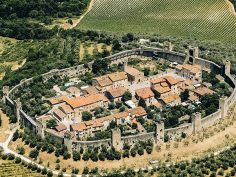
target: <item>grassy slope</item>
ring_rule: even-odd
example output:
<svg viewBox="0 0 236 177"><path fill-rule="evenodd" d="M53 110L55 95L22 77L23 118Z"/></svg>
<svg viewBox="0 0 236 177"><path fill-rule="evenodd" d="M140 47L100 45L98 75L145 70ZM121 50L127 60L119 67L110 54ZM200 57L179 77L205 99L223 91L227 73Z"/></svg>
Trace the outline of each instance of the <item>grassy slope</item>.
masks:
<svg viewBox="0 0 236 177"><path fill-rule="evenodd" d="M155 0L95 0L92 11L82 20L78 27L82 29L93 29L116 32L154 33L159 33L163 35L166 35L194 37L201 39L207 39L225 42L236 41L236 17L231 14L228 6L225 2L225 0Z"/></svg>

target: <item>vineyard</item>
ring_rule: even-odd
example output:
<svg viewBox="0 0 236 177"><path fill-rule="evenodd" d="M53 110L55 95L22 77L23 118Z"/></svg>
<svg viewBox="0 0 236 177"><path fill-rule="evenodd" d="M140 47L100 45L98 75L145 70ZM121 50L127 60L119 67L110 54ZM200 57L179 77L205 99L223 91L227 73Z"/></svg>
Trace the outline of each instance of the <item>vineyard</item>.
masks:
<svg viewBox="0 0 236 177"><path fill-rule="evenodd" d="M181 37L196 38L203 40L207 40L227 42L236 42L236 18L230 10L228 5L225 0L181 0L119 0L119 2L116 0L95 0L92 10L85 17L77 27L81 29L95 29L101 31L123 32L146 33L157 33L163 35L168 35Z"/></svg>
<svg viewBox="0 0 236 177"><path fill-rule="evenodd" d="M15 162L11 161L1 161L0 159L0 176L3 177L10 177L8 176L15 177L45 177L45 175L43 175L37 172L38 171L33 171L29 169L28 169L21 164L16 164Z"/></svg>

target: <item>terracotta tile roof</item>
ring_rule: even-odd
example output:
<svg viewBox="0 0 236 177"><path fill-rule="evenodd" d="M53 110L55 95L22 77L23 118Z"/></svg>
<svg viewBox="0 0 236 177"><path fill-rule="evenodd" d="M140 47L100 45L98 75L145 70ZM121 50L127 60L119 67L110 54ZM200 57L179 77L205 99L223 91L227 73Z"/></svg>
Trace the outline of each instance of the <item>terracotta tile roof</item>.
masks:
<svg viewBox="0 0 236 177"><path fill-rule="evenodd" d="M127 73L125 72L116 72L114 73L108 74L108 77L114 82L127 79Z"/></svg>
<svg viewBox="0 0 236 177"><path fill-rule="evenodd" d="M129 114L128 112L120 112L122 113L113 114L115 115L110 115L105 117L92 120L74 124L71 125L72 131L77 131L81 132L88 129L92 127L94 128L95 127L102 127L104 126L104 122L107 121L111 121L117 119L126 118L130 115Z"/></svg>
<svg viewBox="0 0 236 177"><path fill-rule="evenodd" d="M169 104L175 101L176 100L181 98L176 94L171 94L173 95L167 95L169 96L162 97L162 101L166 104Z"/></svg>
<svg viewBox="0 0 236 177"><path fill-rule="evenodd" d="M57 96L59 97L50 98L48 101L53 105L58 104L64 102L67 97L65 96Z"/></svg>
<svg viewBox="0 0 236 177"><path fill-rule="evenodd" d="M162 106L159 101L157 101L152 104L157 108L161 108Z"/></svg>
<svg viewBox="0 0 236 177"><path fill-rule="evenodd" d="M114 89L108 90L108 91L113 98L117 98L123 96L123 95L127 90L128 89L123 87L119 87Z"/></svg>
<svg viewBox="0 0 236 177"><path fill-rule="evenodd" d="M113 82L109 79L111 78L105 78L103 79L98 81L99 85L102 87L108 86L113 84Z"/></svg>
<svg viewBox="0 0 236 177"><path fill-rule="evenodd" d="M137 117L142 116L148 115L147 114L144 108L142 107L138 107L134 108L128 111L133 115Z"/></svg>
<svg viewBox="0 0 236 177"><path fill-rule="evenodd" d="M192 91L195 93L202 96L206 94L214 94L215 92L206 87L200 87Z"/></svg>
<svg viewBox="0 0 236 177"><path fill-rule="evenodd" d="M64 113L59 109L55 109L53 112L54 114L62 120L63 119L66 117L66 114Z"/></svg>
<svg viewBox="0 0 236 177"><path fill-rule="evenodd" d="M72 86L68 88L67 87L66 91L71 94L76 94L80 93L80 89L79 89L76 87L74 86Z"/></svg>
<svg viewBox="0 0 236 177"><path fill-rule="evenodd" d="M104 95L100 94L96 94L92 95L87 95L74 98L68 98L65 100L69 106L70 104L70 106L75 109L76 108L82 107L88 105L93 104L97 102L104 101L102 102L107 102L108 100Z"/></svg>
<svg viewBox="0 0 236 177"><path fill-rule="evenodd" d="M183 82L184 80L185 79L169 76L163 76L165 77L161 77L156 79L151 80L150 82L155 85L155 84L166 83L170 85L175 85L180 82Z"/></svg>
<svg viewBox="0 0 236 177"><path fill-rule="evenodd" d="M129 66L125 66L125 72L130 75L135 76L142 74L144 74L135 68Z"/></svg>
<svg viewBox="0 0 236 177"><path fill-rule="evenodd" d="M152 90L148 87L140 89L139 89L135 91L135 92L137 96L142 98L145 99L152 97L154 97L154 92L153 94Z"/></svg>
<svg viewBox="0 0 236 177"><path fill-rule="evenodd" d="M59 124L55 127L56 131L60 132L66 130L68 128L62 123Z"/></svg>
<svg viewBox="0 0 236 177"><path fill-rule="evenodd" d="M88 87L85 89L84 89L87 93L92 95L93 94L97 94L98 92L99 91L95 88L97 87L91 86L89 87Z"/></svg>
<svg viewBox="0 0 236 177"><path fill-rule="evenodd" d="M130 121L138 126L142 125L140 124L142 123L138 122L135 118Z"/></svg>
<svg viewBox="0 0 236 177"><path fill-rule="evenodd" d="M166 87L167 86L163 87L162 85L155 85L153 89L154 90L161 94L163 94L171 91L171 90L168 86Z"/></svg>
<svg viewBox="0 0 236 177"><path fill-rule="evenodd" d="M114 82L127 79L127 74L124 72L116 72L114 73L113 73L105 75L98 77L95 78L95 79L99 84L102 87L108 86L113 84L113 82Z"/></svg>
<svg viewBox="0 0 236 177"><path fill-rule="evenodd" d="M63 105L58 108L61 109L64 113L69 114L74 112L74 110L68 105Z"/></svg>
<svg viewBox="0 0 236 177"><path fill-rule="evenodd" d="M195 65L186 64L182 65L182 69L188 70L190 72L195 74L196 73L201 71L202 69L203 68L199 65Z"/></svg>
<svg viewBox="0 0 236 177"><path fill-rule="evenodd" d="M188 99L189 100L192 102L198 100L198 97L194 95L190 95Z"/></svg>
<svg viewBox="0 0 236 177"><path fill-rule="evenodd" d="M83 123L76 123L71 125L71 127L72 131L76 131L81 132L87 129L86 125L84 124L86 123L81 122Z"/></svg>

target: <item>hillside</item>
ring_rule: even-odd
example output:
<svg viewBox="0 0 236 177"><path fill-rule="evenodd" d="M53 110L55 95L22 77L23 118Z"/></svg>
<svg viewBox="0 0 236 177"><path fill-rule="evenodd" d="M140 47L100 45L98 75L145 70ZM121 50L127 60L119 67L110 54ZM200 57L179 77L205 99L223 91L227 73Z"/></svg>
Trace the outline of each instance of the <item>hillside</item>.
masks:
<svg viewBox="0 0 236 177"><path fill-rule="evenodd" d="M95 0L92 10L85 17L78 26L79 29L94 29L103 31L122 32L147 33L158 33L163 35L182 36L201 39L204 40L209 40L227 42L232 42L236 41L236 33L235 29L236 25L236 18L230 10L228 5L225 0L181 0L119 0L119 4L116 0Z"/></svg>

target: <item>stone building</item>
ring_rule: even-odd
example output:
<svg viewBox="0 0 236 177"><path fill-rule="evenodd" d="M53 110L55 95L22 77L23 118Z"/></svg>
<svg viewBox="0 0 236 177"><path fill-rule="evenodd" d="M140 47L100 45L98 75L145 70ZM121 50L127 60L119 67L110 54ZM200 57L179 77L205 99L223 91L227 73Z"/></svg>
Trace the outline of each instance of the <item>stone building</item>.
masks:
<svg viewBox="0 0 236 177"><path fill-rule="evenodd" d="M128 92L128 89L124 87L117 87L119 88L115 88L107 91L106 94L110 101L113 102L121 101L122 99L122 97L127 90Z"/></svg>
<svg viewBox="0 0 236 177"><path fill-rule="evenodd" d="M89 111L96 108L97 107L108 107L108 104L109 100L102 94L96 94L92 95L87 95L74 98L69 98L65 99L66 104L70 106L74 111L75 113L75 118L78 119L74 121L78 122L81 122L82 120L81 121L82 116L82 112L87 111Z"/></svg>
<svg viewBox="0 0 236 177"><path fill-rule="evenodd" d="M154 97L155 96L151 89L148 87L144 88L142 88L135 91L135 96L137 100L143 99L148 107L149 106L151 105L156 101Z"/></svg>
<svg viewBox="0 0 236 177"><path fill-rule="evenodd" d="M176 71L179 76L180 74L180 76L185 78L191 80L193 84L197 84L202 82L202 67L199 65L183 64L184 65L179 65L176 67Z"/></svg>
<svg viewBox="0 0 236 177"><path fill-rule="evenodd" d="M125 65L124 67L124 71L127 73L128 79L131 83L139 83L143 81L145 77L144 78L144 73L139 71L139 70L136 69L132 67Z"/></svg>
<svg viewBox="0 0 236 177"><path fill-rule="evenodd" d="M125 89L128 85L128 78L126 73L124 72L116 72L114 73L113 73L98 77L94 78L92 82L93 82L93 86L95 86L100 92L104 93L108 90L109 90L120 87L125 87Z"/></svg>

